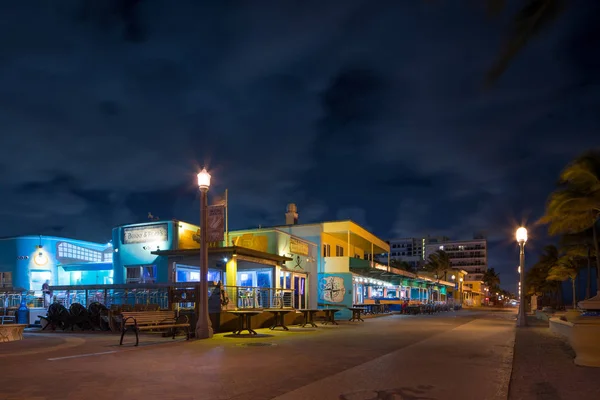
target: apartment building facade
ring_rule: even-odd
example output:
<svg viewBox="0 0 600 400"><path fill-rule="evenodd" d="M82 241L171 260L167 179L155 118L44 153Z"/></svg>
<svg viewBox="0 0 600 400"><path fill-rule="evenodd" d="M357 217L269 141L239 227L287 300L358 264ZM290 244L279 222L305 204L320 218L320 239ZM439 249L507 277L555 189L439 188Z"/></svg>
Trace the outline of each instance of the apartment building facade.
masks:
<svg viewBox="0 0 600 400"><path fill-rule="evenodd" d="M481 236L477 236L473 239L469 240L456 240L430 241L425 247L425 258L438 250L442 250L448 254L451 262L452 268L465 270L469 273L468 280L481 280L488 267L487 247L487 239Z"/></svg>

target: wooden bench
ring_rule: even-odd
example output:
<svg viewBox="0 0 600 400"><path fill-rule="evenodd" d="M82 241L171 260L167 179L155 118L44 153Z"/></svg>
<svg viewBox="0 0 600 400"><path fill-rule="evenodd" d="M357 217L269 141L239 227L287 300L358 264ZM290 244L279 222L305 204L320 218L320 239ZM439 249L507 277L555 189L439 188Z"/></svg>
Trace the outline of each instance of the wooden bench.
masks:
<svg viewBox="0 0 600 400"><path fill-rule="evenodd" d="M125 312L121 312L122 320L121 326L122 332L120 340L120 345L122 345L124 336L127 330L131 329L135 332L136 338L135 346L138 346L139 342L139 331L148 330L152 330L173 329L173 338L174 340L178 328L184 328L186 335L188 341L190 337L190 325L187 316L183 316L185 322L179 321L174 311L139 311Z"/></svg>

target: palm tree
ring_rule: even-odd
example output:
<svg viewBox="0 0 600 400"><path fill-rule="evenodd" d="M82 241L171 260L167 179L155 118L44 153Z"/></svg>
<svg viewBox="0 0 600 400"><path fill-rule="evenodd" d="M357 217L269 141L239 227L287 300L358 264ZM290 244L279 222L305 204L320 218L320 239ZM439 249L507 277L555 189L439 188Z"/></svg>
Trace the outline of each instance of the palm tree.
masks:
<svg viewBox="0 0 600 400"><path fill-rule="evenodd" d="M486 285L487 286L491 289L499 287L500 283L500 279L494 268L490 268L484 273L483 280Z"/></svg>
<svg viewBox="0 0 600 400"><path fill-rule="evenodd" d="M578 269L581 260L578 255L566 253L558 260L557 264L552 267L551 268L546 279L553 281L558 281L562 282L568 279L571 280L573 295L572 303L573 309L576 309L577 304L576 299L576 293L575 280L578 274Z"/></svg>
<svg viewBox="0 0 600 400"><path fill-rule="evenodd" d="M562 298L560 285L554 282L549 282L547 279L550 269L557 264L560 257L559 249L553 245L544 246L544 250L537 261L532 268L527 271L525 277L525 281L527 292L523 293L523 295L533 295L542 296L542 301L540 305L545 302L543 300L548 296L553 304L555 300L559 306Z"/></svg>
<svg viewBox="0 0 600 400"><path fill-rule="evenodd" d="M591 275L592 266L592 262L594 258L595 251L594 249L592 228L576 234L567 234L562 236L560 242L561 248L566 249L567 252L572 252L574 251L580 254L587 259L587 268L586 291L585 299L589 299L591 295L592 273Z"/></svg>
<svg viewBox="0 0 600 400"><path fill-rule="evenodd" d="M593 150L579 157L566 167L560 175L560 188L551 194L547 203L545 215L539 221L549 225L548 230L551 235L580 233L591 228L596 259L597 277L597 297L600 297L600 251L598 241L597 223L600 218L600 150Z"/></svg>
<svg viewBox="0 0 600 400"><path fill-rule="evenodd" d="M412 272L414 268L411 264L405 261L396 259L391 259L390 264L390 266L399 269L410 272Z"/></svg>
<svg viewBox="0 0 600 400"><path fill-rule="evenodd" d="M449 256L445 251L441 250L437 250L437 251L429 255L425 264L424 267L426 271L432 273L439 282L444 275L444 281L446 278L447 272L452 269Z"/></svg>

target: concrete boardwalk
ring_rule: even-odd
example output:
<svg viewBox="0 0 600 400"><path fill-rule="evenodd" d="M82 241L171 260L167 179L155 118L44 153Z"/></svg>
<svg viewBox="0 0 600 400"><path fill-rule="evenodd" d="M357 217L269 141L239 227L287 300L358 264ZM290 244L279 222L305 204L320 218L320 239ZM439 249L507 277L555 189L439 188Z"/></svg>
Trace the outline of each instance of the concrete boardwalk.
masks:
<svg viewBox="0 0 600 400"><path fill-rule="evenodd" d="M531 317L528 319L529 327L517 330L513 368L509 396L509 400L527 400L532 399L555 400L594 400L600 398L600 368L581 367L574 364L573 360L575 356L574 352L565 340L550 332L547 321L541 321Z"/></svg>
<svg viewBox="0 0 600 400"><path fill-rule="evenodd" d="M153 335L141 337L141 347L118 346L118 335L60 333L28 334L23 342L4 343L0 347L0 399L38 400L47 399L139 399L154 398L178 400L189 399L324 399L364 400L369 399L506 399L511 368L514 336L514 314L461 311L428 316L392 316L367 320L363 323L342 323L338 326L322 326L311 328L292 327L290 332L259 330L259 337L235 338L228 335L216 335L212 340L171 342Z"/></svg>

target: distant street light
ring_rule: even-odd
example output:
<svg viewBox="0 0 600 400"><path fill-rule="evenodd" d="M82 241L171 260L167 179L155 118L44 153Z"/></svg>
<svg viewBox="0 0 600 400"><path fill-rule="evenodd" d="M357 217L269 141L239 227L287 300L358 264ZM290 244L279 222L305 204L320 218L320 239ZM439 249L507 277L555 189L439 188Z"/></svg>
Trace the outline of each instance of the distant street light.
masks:
<svg viewBox="0 0 600 400"><path fill-rule="evenodd" d="M519 227L516 232L516 239L519 245L520 253L519 269L518 269L520 276L519 304L519 308L517 320L517 327L527 327L527 321L525 311L524 296L525 290L524 275L525 271L524 266L525 257L524 252L525 243L527 242L528 236L527 229L524 227Z"/></svg>
<svg viewBox="0 0 600 400"><path fill-rule="evenodd" d="M197 174L197 179L200 192L200 212L201 216L200 233L200 280L198 288L196 301L197 319L195 334L197 339L201 339L212 338L213 334L213 328L209 317L208 304L208 252L207 229L208 206L207 195L210 186L211 176L204 167L201 172Z"/></svg>

